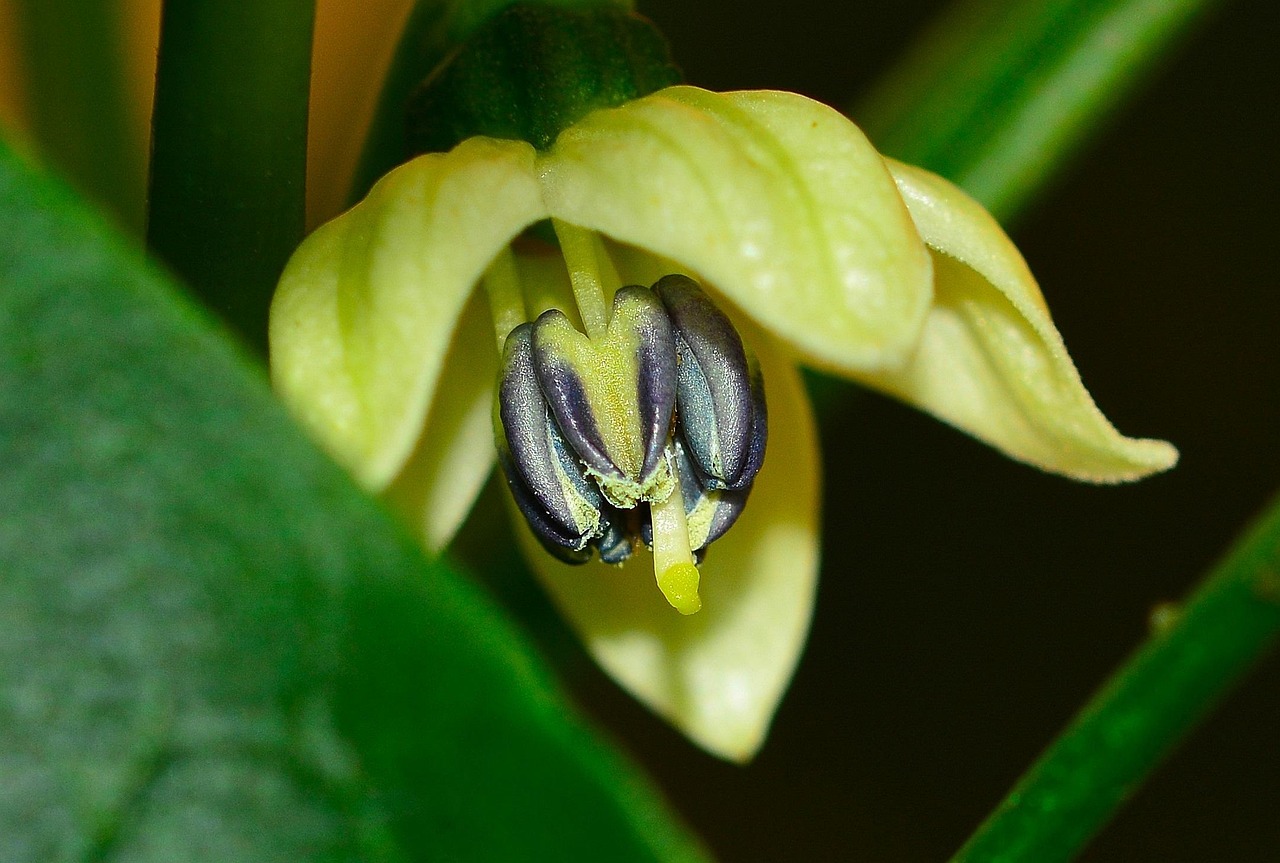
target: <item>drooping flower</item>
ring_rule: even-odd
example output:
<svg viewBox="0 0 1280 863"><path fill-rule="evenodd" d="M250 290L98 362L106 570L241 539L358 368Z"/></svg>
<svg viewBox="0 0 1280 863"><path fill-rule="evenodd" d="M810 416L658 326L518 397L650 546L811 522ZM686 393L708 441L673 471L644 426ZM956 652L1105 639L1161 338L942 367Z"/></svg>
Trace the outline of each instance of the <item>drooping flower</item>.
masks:
<svg viewBox="0 0 1280 863"><path fill-rule="evenodd" d="M279 391L320 440L370 490L385 494L413 519L429 549L447 546L501 452L522 516L512 520L529 561L595 658L625 687L711 752L741 760L757 751L802 647L810 619L818 562L819 463L813 417L795 365L803 363L888 392L1032 465L1089 482L1129 481L1173 465L1177 453L1165 442L1123 438L1099 412L1080 382L1031 275L1013 245L981 207L940 177L882 158L848 119L817 102L781 92L714 93L679 85L581 117L541 150L521 141L472 136L446 152L423 155L387 175L360 205L312 234L289 263L271 311L272 374ZM702 409L638 395L637 380L671 379L660 357L637 372L635 346L675 346L676 333L637 335L646 327L676 327L688 361L699 332L680 323L684 300L647 290L675 274L701 287L741 339L768 400L768 450L737 490L751 496L710 549L693 582L655 588L647 537L661 558L677 523L732 483L712 473L743 475L750 433L714 430L713 382L701 381ZM614 412L596 444L572 425ZM559 243L537 236L550 219ZM721 433L738 442L717 455Z"/></svg>

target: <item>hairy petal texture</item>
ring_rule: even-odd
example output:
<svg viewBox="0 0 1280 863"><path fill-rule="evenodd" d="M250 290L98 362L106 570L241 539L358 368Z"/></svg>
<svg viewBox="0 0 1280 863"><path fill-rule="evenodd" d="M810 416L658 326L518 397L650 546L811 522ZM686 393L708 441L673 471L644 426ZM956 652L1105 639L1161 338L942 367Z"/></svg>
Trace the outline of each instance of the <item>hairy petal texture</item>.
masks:
<svg viewBox="0 0 1280 863"><path fill-rule="evenodd" d="M1134 480L1170 467L1177 461L1177 451L1164 441L1123 437L1102 414L1085 389L1048 312L1039 289L1020 254L992 217L978 204L952 184L924 170L889 160L889 165L919 231L935 257L936 301L927 318L918 350L904 367L857 377L914 405L1027 463L1080 480L1103 483Z"/></svg>
<svg viewBox="0 0 1280 863"><path fill-rule="evenodd" d="M524 228L547 215L540 198L531 146L517 142L471 139L448 153L422 156L388 174L357 207L311 234L289 262L273 302L270 327L273 384L305 424L368 489L381 490L404 465L421 433L455 328L474 286L496 254Z"/></svg>
<svg viewBox="0 0 1280 863"><path fill-rule="evenodd" d="M597 111L563 132L538 166L547 208L560 219L680 262L702 280L713 283L744 312L819 367L844 372L871 370L902 363L917 338L931 299L931 263L882 159L854 124L832 109L798 95L768 91L719 94L684 86L669 88L614 109Z"/></svg>
<svg viewBox="0 0 1280 863"><path fill-rule="evenodd" d="M595 561L577 567L561 564L544 554L520 518L518 527L526 555L558 605L598 662L626 689L709 751L734 761L747 761L759 748L802 649L809 626L818 568L820 470L813 416L796 368L765 340L744 331L759 354L771 407L771 451L754 484L750 502L733 528L710 548L701 570L702 611L689 617L675 614L653 583L650 555L642 546L621 570Z"/></svg>

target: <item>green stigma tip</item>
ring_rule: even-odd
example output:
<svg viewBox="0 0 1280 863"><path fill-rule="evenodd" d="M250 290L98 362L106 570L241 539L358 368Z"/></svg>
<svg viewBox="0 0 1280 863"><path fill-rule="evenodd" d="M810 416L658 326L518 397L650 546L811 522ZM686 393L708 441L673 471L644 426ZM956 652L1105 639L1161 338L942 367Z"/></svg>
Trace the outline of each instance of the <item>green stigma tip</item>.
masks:
<svg viewBox="0 0 1280 863"><path fill-rule="evenodd" d="M694 614L701 609L702 603L698 593L699 571L693 563L679 563L668 567L658 576L658 585L671 606L684 615Z"/></svg>

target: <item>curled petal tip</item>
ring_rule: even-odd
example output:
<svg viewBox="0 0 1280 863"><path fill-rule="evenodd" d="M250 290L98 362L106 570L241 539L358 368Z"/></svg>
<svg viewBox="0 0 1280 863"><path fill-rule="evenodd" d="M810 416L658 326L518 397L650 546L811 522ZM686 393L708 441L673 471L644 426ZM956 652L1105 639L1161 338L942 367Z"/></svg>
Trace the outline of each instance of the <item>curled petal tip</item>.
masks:
<svg viewBox="0 0 1280 863"><path fill-rule="evenodd" d="M1016 247L982 206L948 181L922 169L887 161L921 236L933 253L936 299L928 315L916 350L904 366L859 376L862 381L906 400L1020 460L1054 473L1088 482L1111 483L1135 480L1173 466L1177 459L1176 449L1162 441L1125 438L1102 414L1085 388L1048 311L1039 288Z"/></svg>

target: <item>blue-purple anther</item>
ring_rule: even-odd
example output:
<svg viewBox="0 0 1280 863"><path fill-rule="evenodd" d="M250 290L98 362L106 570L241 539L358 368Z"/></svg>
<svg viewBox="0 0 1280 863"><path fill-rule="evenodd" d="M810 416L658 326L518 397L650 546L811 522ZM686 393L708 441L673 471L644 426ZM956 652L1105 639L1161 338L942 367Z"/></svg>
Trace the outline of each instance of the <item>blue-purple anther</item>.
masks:
<svg viewBox="0 0 1280 863"><path fill-rule="evenodd" d="M741 513L762 460L768 431L762 377L732 324L691 278L670 274L650 288L627 286L616 293L606 334L590 339L574 328L565 314L556 309L518 327L506 338L495 420L499 459L518 507L545 548L566 563L586 563L594 547L606 563L621 563L631 555L635 541L653 542L650 503L666 502L678 483L688 526L690 550L699 554L729 528Z"/></svg>

